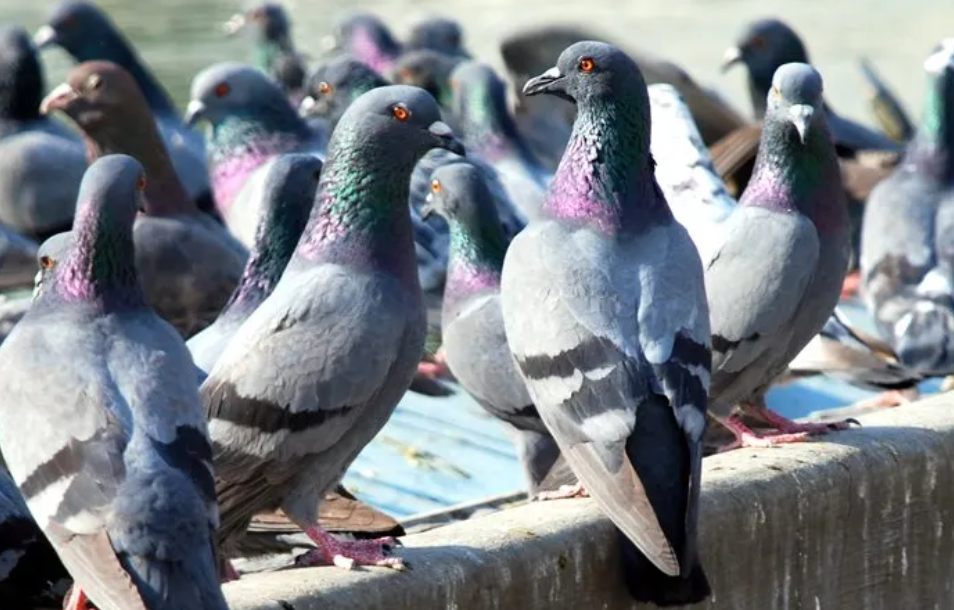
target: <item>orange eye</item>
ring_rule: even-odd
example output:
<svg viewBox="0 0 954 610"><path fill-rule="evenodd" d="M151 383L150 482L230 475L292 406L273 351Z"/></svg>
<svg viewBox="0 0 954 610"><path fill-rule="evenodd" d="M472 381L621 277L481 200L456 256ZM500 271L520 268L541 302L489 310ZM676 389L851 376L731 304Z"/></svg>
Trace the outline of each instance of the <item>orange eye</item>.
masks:
<svg viewBox="0 0 954 610"><path fill-rule="evenodd" d="M40 264L43 270L48 270L52 269L55 265L55 260L48 256L42 256L40 259Z"/></svg>
<svg viewBox="0 0 954 610"><path fill-rule="evenodd" d="M333 86L326 82L323 81L318 84L318 92L322 95L330 95L334 90Z"/></svg>
<svg viewBox="0 0 954 610"><path fill-rule="evenodd" d="M392 108L392 113L393 117L399 121L404 122L410 117L410 113L408 109L402 105L397 105Z"/></svg>
<svg viewBox="0 0 954 610"><path fill-rule="evenodd" d="M431 184L431 188L432 192L436 194L441 192L442 188L442 185L440 181L436 179L434 179Z"/></svg>
<svg viewBox="0 0 954 610"><path fill-rule="evenodd" d="M215 95L220 98L224 97L230 93L230 87L228 83L223 82L217 85L214 90Z"/></svg>
<svg viewBox="0 0 954 610"><path fill-rule="evenodd" d="M136 188L138 191L142 191L145 189L146 185L146 179L145 175L141 175L138 180L137 183Z"/></svg>
<svg viewBox="0 0 954 610"><path fill-rule="evenodd" d="M595 63L592 58L587 57L583 57L579 62L579 67L581 71L587 73L592 72L595 68Z"/></svg>
<svg viewBox="0 0 954 610"><path fill-rule="evenodd" d="M765 47L765 39L761 36L753 36L750 40L750 46L755 49L760 50Z"/></svg>

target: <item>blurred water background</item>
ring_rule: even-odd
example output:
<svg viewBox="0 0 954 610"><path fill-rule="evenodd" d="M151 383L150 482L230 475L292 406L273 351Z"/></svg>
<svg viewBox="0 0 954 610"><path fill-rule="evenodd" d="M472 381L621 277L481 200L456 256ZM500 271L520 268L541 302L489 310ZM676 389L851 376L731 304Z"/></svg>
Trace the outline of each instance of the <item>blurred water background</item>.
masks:
<svg viewBox="0 0 954 610"><path fill-rule="evenodd" d="M749 107L742 69L723 75L719 70L722 53L746 23L759 17L778 16L790 23L805 39L810 55L826 79L827 100L841 113L871 123L856 60L863 55L872 60L915 118L919 115L923 60L938 40L954 33L954 4L935 0L787 0L671 0L559 2L551 0L391 0L342 3L325 0L288 2L294 23L294 36L299 49L316 57L322 53L322 39L330 32L334 17L347 10L368 10L379 14L400 37L420 18L439 14L459 19L464 24L467 47L483 60L499 66L497 43L506 33L547 24L583 24L619 43L651 52L678 62L702 84L713 86L748 116ZM363 498L399 517L516 490L523 485L519 464L503 426L487 416L463 393L446 400L407 395L383 433L361 455L344 481ZM182 107L186 104L191 76L213 62L251 59L247 40L223 36L219 25L247 5L231 0L99 0ZM872 394L823 378L814 378L771 391L769 404L792 418L820 409L841 406ZM34 32L55 4L54 0L0 0L0 21L16 22ZM62 50L44 52L49 88L62 81L72 63ZM866 315L856 307L851 318L864 326Z"/></svg>

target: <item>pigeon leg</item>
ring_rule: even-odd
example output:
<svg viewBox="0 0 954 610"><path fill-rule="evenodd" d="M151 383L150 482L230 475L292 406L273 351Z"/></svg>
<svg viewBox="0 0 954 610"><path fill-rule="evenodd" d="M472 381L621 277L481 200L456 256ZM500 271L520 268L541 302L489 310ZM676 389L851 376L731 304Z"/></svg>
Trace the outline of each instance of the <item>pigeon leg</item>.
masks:
<svg viewBox="0 0 954 610"><path fill-rule="evenodd" d="M71 588L64 601L63 610L86 610L87 606L87 598L85 594L78 585L71 586Z"/></svg>
<svg viewBox="0 0 954 610"><path fill-rule="evenodd" d="M446 363L446 358L442 347L431 358L432 361L421 361L418 365L417 371L419 375L431 379L436 379L440 377L447 377L451 376L450 370Z"/></svg>
<svg viewBox="0 0 954 610"><path fill-rule="evenodd" d="M850 428L851 424L861 425L855 420L850 419L825 423L799 423L786 418L764 406L756 405L746 405L744 408L784 434L803 433L810 435L820 435L836 430L844 430ZM779 435L774 435L770 438L777 438Z"/></svg>
<svg viewBox="0 0 954 610"><path fill-rule="evenodd" d="M538 493L535 499L539 501L545 501L583 497L589 497L589 493L585 489L581 482L573 485L561 485L556 491L545 491Z"/></svg>
<svg viewBox="0 0 954 610"><path fill-rule="evenodd" d="M853 271L845 276L842 287L840 299L844 301L850 299L854 296L857 295L861 286L861 277L859 271Z"/></svg>
<svg viewBox="0 0 954 610"><path fill-rule="evenodd" d="M786 444L806 441L810 435L805 432L786 434L771 434L762 436L758 435L742 422L741 418L734 413L727 418L714 418L736 436L735 440L719 448L717 452L724 452L744 447L757 448L769 448L781 444Z"/></svg>
<svg viewBox="0 0 954 610"><path fill-rule="evenodd" d="M295 563L300 566L333 565L350 570L359 565L366 565L390 567L399 570L407 569L401 557L390 556L391 548L400 544L394 537L386 537L369 540L347 541L339 540L319 526L306 528L305 533L319 547L298 557Z"/></svg>
<svg viewBox="0 0 954 610"><path fill-rule="evenodd" d="M240 580L240 575L230 560L225 560L225 577L223 582L230 582Z"/></svg>

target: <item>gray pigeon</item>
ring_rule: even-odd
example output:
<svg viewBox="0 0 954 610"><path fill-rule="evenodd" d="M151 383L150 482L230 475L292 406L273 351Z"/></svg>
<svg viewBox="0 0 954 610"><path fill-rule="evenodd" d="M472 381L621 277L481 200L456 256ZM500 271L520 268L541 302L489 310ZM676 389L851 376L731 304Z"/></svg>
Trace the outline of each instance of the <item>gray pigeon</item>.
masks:
<svg viewBox="0 0 954 610"><path fill-rule="evenodd" d="M559 458L559 449L543 423L510 354L505 333L500 300L500 276L508 242L496 212L496 205L480 171L469 163L462 162L443 166L434 172L428 207L445 218L450 226L450 256L442 306L442 351L450 371L460 383L489 413L512 426L518 454L524 467L531 495L537 495Z"/></svg>
<svg viewBox="0 0 954 610"><path fill-rule="evenodd" d="M40 50L58 45L73 57L76 62L83 62L103 60L113 62L129 72L139 87L153 113L157 126L177 172L191 198L203 211L211 211L212 205L208 169L206 165L203 139L200 133L184 124L172 99L149 69L141 60L131 45L103 10L94 3L81 0L67 0L56 5L50 14L47 24L38 29L34 37L35 44Z"/></svg>
<svg viewBox="0 0 954 610"><path fill-rule="evenodd" d="M0 442L11 473L32 514L76 581L68 608L82 608L85 595L101 610L226 610L216 573L214 532L218 521L209 446L188 352L175 331L148 308L139 287L133 259L133 224L145 179L142 166L129 156L117 155L101 158L90 167L83 181L68 256L54 270L44 291L0 348L0 368L8 373L0 381Z"/></svg>
<svg viewBox="0 0 954 610"><path fill-rule="evenodd" d="M794 62L809 63L808 54L802 40L788 25L776 19L763 19L751 23L740 36L737 45L726 50L723 60L723 71L737 64L744 64L748 71L749 90L756 119L763 119L767 109L766 100L771 88L776 70L784 64ZM827 115L831 135L842 156L850 156L860 150L871 150L900 151L900 145L886 135L837 114L823 102L823 107Z"/></svg>
<svg viewBox="0 0 954 610"><path fill-rule="evenodd" d="M280 87L264 73L250 66L236 63L220 63L205 69L193 79L186 118L191 123L206 121L211 124L208 143L209 165L216 204L225 223L247 248L253 245L261 214L262 191L268 166L278 155L291 152L308 152L322 157L327 134L313 132L292 107Z"/></svg>
<svg viewBox="0 0 954 610"><path fill-rule="evenodd" d="M501 293L506 336L537 409L580 483L621 531L625 581L633 599L669 606L700 602L711 593L697 554L698 507L710 357L708 313L701 262L686 230L676 222L654 177L654 162L650 153L650 105L645 82L636 64L620 50L600 42L579 42L562 51L556 66L525 83L525 95L546 93L572 99L578 108L572 135L539 217L513 239L504 262Z"/></svg>
<svg viewBox="0 0 954 610"><path fill-rule="evenodd" d="M36 253L36 266L37 270L34 277L34 289L33 298L35 302L51 283L53 272L58 264L65 259L69 251L71 243L71 232L63 232L47 238L40 246Z"/></svg>
<svg viewBox="0 0 954 610"><path fill-rule="evenodd" d="M468 61L457 66L451 75L454 114L461 127L462 138L469 153L475 153L493 166L510 200L515 206L524 221L534 217L539 211L552 174L542 167L520 134L507 106L506 85L489 66L478 62Z"/></svg>
<svg viewBox="0 0 954 610"><path fill-rule="evenodd" d="M822 329L838 301L850 254L850 229L837 158L824 111L822 77L808 64L790 63L777 70L768 97L761 142L753 175L734 214L723 224L724 240L711 254L705 272L711 319L713 355L710 391L710 413L737 436L732 446L762 446L802 440L809 434L827 432L829 425L795 424L761 405L763 393L785 370L802 349ZM783 434L759 438L731 410L737 404L778 429ZM830 427L847 427L846 421Z"/></svg>
<svg viewBox="0 0 954 610"><path fill-rule="evenodd" d="M35 273L37 244L0 223L0 290L29 286Z"/></svg>
<svg viewBox="0 0 954 610"><path fill-rule="evenodd" d="M72 581L53 548L35 522L16 485L5 468L0 463L0 561L0 598L8 608L23 609L61 606L63 598Z"/></svg>
<svg viewBox="0 0 954 610"><path fill-rule="evenodd" d="M254 514L279 507L316 542L319 548L301 559L301 563L364 563L399 566L401 560L385 556L390 539L349 543L336 540L317 525L316 508L322 496L336 484L355 457L386 422L413 377L423 351L426 321L415 262L413 235L407 207L408 178L415 163L430 148L462 149L440 117L438 104L422 89L391 85L367 93L349 107L333 133L311 217L297 248L275 289L239 329L201 387L214 446L218 495L222 517L220 541L228 554Z"/></svg>
<svg viewBox="0 0 954 610"><path fill-rule="evenodd" d="M281 155L270 167L265 181L263 211L255 242L240 281L225 307L212 325L190 339L187 344L197 367L206 373L211 370L235 333L256 308L269 296L281 277L305 227L312 207L322 164L316 156L305 154Z"/></svg>
<svg viewBox="0 0 954 610"><path fill-rule="evenodd" d="M116 64L96 61L77 65L64 83L48 95L43 104L45 111L62 110L83 130L91 159L110 154L131 154L143 163L149 176L149 184L146 189L146 213L137 219L135 225L136 264L148 302L165 319L171 323L187 338L204 328L214 320L237 285L247 256L245 249L222 225L200 212L188 195L172 165L141 93L128 73Z"/></svg>
<svg viewBox="0 0 954 610"><path fill-rule="evenodd" d="M394 70L394 77L396 82L420 87L432 94L445 110L451 110L453 101L453 96L451 84L451 75L453 71L465 58L454 55L450 55L431 49L420 49L406 52L399 57Z"/></svg>
<svg viewBox="0 0 954 610"><path fill-rule="evenodd" d="M86 164L80 139L61 123L51 120L39 113L45 85L42 67L37 53L26 31L17 26L1 25L0 30L0 222L29 237L41 240L54 233L68 229L72 222L77 192Z"/></svg>
<svg viewBox="0 0 954 610"><path fill-rule="evenodd" d="M345 52L355 57L383 76L392 74L397 59L402 51L402 47L385 24L376 16L369 13L355 12L343 16L334 24L329 46L331 51Z"/></svg>
<svg viewBox="0 0 954 610"><path fill-rule="evenodd" d="M387 79L376 72L369 66L351 55L341 54L318 68L309 78L306 85L306 95L301 102L300 113L305 117L317 117L327 121L332 129L336 126L341 117L354 100L372 89L390 84Z"/></svg>
<svg viewBox="0 0 954 610"><path fill-rule="evenodd" d="M862 282L869 310L875 318L880 332L896 350L903 364L923 374L950 374L954 369L954 153L954 38L941 42L924 64L928 79L923 116L917 134L908 146L902 161L890 176L875 187L865 207L861 253Z"/></svg>
<svg viewBox="0 0 954 610"><path fill-rule="evenodd" d="M439 52L445 55L466 58L470 57L463 44L463 30L460 24L453 19L442 17L431 17L418 22L412 27L408 37L406 47L407 51L425 49Z"/></svg>

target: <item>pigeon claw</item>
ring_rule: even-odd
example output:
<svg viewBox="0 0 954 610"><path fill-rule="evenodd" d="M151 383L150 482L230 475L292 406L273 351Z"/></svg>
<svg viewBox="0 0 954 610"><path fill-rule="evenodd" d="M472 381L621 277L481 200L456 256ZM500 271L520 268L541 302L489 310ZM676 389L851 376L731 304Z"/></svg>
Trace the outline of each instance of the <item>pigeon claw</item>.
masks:
<svg viewBox="0 0 954 610"><path fill-rule="evenodd" d="M352 570L359 566L375 566L386 567L402 571L407 568L400 557L391 556L392 549L401 544L393 537L385 537L368 540L344 541L319 528L315 527L305 531L318 547L296 558L296 566L333 565L343 569Z"/></svg>
<svg viewBox="0 0 954 610"><path fill-rule="evenodd" d="M551 491L543 491L537 494L534 500L541 501L547 501L563 499L568 499L586 497L590 497L587 491L583 486L581 482L573 485L562 485L557 490Z"/></svg>

